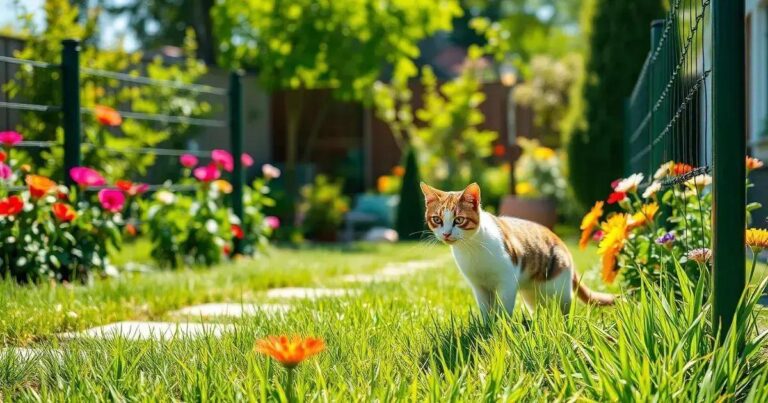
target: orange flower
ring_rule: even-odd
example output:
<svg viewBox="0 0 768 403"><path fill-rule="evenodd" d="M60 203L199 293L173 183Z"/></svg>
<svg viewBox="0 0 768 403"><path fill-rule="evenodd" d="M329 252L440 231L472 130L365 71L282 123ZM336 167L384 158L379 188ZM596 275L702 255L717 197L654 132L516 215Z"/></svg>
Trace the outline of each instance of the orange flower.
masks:
<svg viewBox="0 0 768 403"><path fill-rule="evenodd" d="M584 249L587 245L591 235L595 227L599 224L599 220L603 214L603 209L604 201L598 201L592 208L584 217L581 223L580 228L582 231L581 237L579 243L579 248Z"/></svg>
<svg viewBox="0 0 768 403"><path fill-rule="evenodd" d="M134 237L136 236L138 231L137 230L136 226L130 223L127 223L125 227L125 231L129 236Z"/></svg>
<svg viewBox="0 0 768 403"><path fill-rule="evenodd" d="M693 167L690 165L683 163L678 162L670 166L670 174L674 176L678 176L686 174L692 171Z"/></svg>
<svg viewBox="0 0 768 403"><path fill-rule="evenodd" d="M74 209L70 205L63 203L56 203L52 206L52 210L57 219L63 222L70 222L75 219L77 215Z"/></svg>
<svg viewBox="0 0 768 403"><path fill-rule="evenodd" d="M25 180L29 188L31 196L35 198L40 198L57 188L57 183L48 178L42 176L34 175L28 175Z"/></svg>
<svg viewBox="0 0 768 403"><path fill-rule="evenodd" d="M747 156L746 159L746 166L747 172L749 172L753 170L758 169L764 166L764 164L761 160Z"/></svg>
<svg viewBox="0 0 768 403"><path fill-rule="evenodd" d="M654 219L655 215L659 209L659 205L655 202L643 205L640 211L636 213L630 218L628 222L628 226L630 230L636 228L643 226Z"/></svg>
<svg viewBox="0 0 768 403"><path fill-rule="evenodd" d="M598 247L598 253L601 257L602 267L602 277L605 282L612 283L617 275L618 270L616 266L617 257L623 248L627 238L628 226L628 215L624 214L615 214L609 218L607 222L603 223L603 230L605 234Z"/></svg>
<svg viewBox="0 0 768 403"><path fill-rule="evenodd" d="M392 173L395 176L401 177L404 176L405 172L405 168L399 165L394 167L393 166Z"/></svg>
<svg viewBox="0 0 768 403"><path fill-rule="evenodd" d="M325 349L325 344L322 339L309 337L305 338L294 336L290 338L286 336L269 336L268 338L256 341L255 351L269 356L281 363L285 367L291 369L295 367L304 360L319 353Z"/></svg>
<svg viewBox="0 0 768 403"><path fill-rule="evenodd" d="M110 107L101 105L96 105L93 109L96 119L101 125L106 126L119 126L122 122L122 118L120 114L114 109Z"/></svg>

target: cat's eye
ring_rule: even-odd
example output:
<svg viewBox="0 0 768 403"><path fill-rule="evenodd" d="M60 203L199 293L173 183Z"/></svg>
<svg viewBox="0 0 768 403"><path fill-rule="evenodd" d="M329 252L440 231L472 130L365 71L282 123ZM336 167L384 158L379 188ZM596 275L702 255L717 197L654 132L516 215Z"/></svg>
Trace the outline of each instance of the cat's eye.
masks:
<svg viewBox="0 0 768 403"><path fill-rule="evenodd" d="M466 218L464 217L456 217L454 221L455 225L459 225L459 226L464 224L466 220Z"/></svg>
<svg viewBox="0 0 768 403"><path fill-rule="evenodd" d="M430 219L431 222L436 225L441 225L442 223L442 219L438 216L431 216Z"/></svg>

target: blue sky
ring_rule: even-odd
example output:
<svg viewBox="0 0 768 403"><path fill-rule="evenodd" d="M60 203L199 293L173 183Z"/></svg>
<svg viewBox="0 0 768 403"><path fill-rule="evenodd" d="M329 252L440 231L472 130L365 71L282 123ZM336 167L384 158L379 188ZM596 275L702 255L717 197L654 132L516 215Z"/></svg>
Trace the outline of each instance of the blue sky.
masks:
<svg viewBox="0 0 768 403"><path fill-rule="evenodd" d="M40 27L44 22L43 7L45 0L0 0L0 10L5 11L0 14L0 27L17 27L19 16L25 10L17 8L17 4L21 4L24 9L31 11L34 15L37 23ZM109 46L115 43L119 37L123 36L125 39L124 43L127 50L135 50L139 44L129 35L127 35L127 28L128 22L127 18L119 16L115 18L110 18L103 16L99 27L102 38L102 45ZM112 0L111 3L117 5L125 2L125 0Z"/></svg>

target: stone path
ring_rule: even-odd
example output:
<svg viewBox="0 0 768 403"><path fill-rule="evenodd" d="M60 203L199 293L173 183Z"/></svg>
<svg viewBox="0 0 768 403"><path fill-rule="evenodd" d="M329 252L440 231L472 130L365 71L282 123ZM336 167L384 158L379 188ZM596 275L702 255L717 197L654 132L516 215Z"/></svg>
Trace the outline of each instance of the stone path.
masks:
<svg viewBox="0 0 768 403"><path fill-rule="evenodd" d="M292 308L289 304L247 304L225 303L209 303L204 304L189 306L171 313L172 316L197 317L205 318L218 317L235 317L254 316L259 314L274 315L284 314Z"/></svg>
<svg viewBox="0 0 768 403"><path fill-rule="evenodd" d="M269 289L265 294L267 298L278 299L316 299L326 297L335 297L354 296L359 294L360 290L350 289L312 288L289 287L285 288L281 288Z"/></svg>
<svg viewBox="0 0 768 403"><path fill-rule="evenodd" d="M87 338L97 338L108 339L121 337L130 340L147 340L151 339L160 340L168 340L176 338L185 338L198 337L208 335L215 337L220 337L223 333L232 331L236 328L232 325L193 323L183 322L179 323L173 322L145 322L123 321L88 329L84 331L59 334L59 338L64 339Z"/></svg>
<svg viewBox="0 0 768 403"><path fill-rule="evenodd" d="M189 306L170 313L174 317L183 318L183 322L151 322L123 321L92 328L83 331L58 334L59 339L94 338L104 339L120 337L131 340L167 340L177 338L189 338L205 336L219 337L223 334L235 330L235 326L230 324L205 323L205 318L229 317L236 318L259 315L284 315L294 307L287 303L239 303L221 302ZM438 260L423 260L411 262L389 264L373 274L353 274L341 276L339 280L350 283L371 283L395 280L403 276L411 275L423 270L438 267L443 263ZM362 290L353 288L326 288L289 287L270 289L263 293L265 298L275 300L284 300L353 297L359 295ZM29 348L7 348L0 351L0 359L6 354L15 354L18 359L23 361L36 360L43 356L46 350ZM52 350L60 360L62 354L61 350ZM201 322L189 322L196 319Z"/></svg>
<svg viewBox="0 0 768 403"><path fill-rule="evenodd" d="M393 281L407 275L411 275L424 270L432 268L439 267L442 262L434 260L424 260L395 264L389 264L377 272L370 274L356 274L341 276L341 280L345 282L358 283L371 283Z"/></svg>

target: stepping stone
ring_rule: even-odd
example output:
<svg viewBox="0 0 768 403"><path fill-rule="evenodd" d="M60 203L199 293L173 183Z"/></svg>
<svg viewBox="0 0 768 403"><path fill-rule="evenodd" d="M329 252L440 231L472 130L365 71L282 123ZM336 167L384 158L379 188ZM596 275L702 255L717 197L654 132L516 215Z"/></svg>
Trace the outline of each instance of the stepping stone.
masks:
<svg viewBox="0 0 768 403"><path fill-rule="evenodd" d="M167 340L177 338L186 338L201 337L209 335L215 337L219 337L224 333L234 330L234 326L230 325L190 323L162 322L140 322L124 321L93 328L80 332L75 332L60 334L59 337L64 339L83 338L100 338L104 339L117 338L124 338L130 340Z"/></svg>
<svg viewBox="0 0 768 403"><path fill-rule="evenodd" d="M27 363L36 361L41 362L49 357L51 357L57 361L61 361L63 357L63 352L59 350L55 349L29 348L19 347L11 347L0 350L0 361L6 360L9 355L15 357L16 361L23 363Z"/></svg>
<svg viewBox="0 0 768 403"><path fill-rule="evenodd" d="M439 265L440 261L414 261L401 264L389 264L379 271L372 274L354 274L342 276L339 278L345 282L369 283L380 282L393 281L405 275L410 275L423 270L436 267Z"/></svg>
<svg viewBox="0 0 768 403"><path fill-rule="evenodd" d="M291 298L316 299L326 297L334 297L353 296L359 294L360 290L350 289L337 289L315 288L309 288L289 287L287 288L279 288L271 289L266 292L266 296L269 298L283 298L287 299Z"/></svg>
<svg viewBox="0 0 768 403"><path fill-rule="evenodd" d="M248 304L226 303L209 303L185 307L172 313L175 316L200 317L235 317L254 316L260 314L266 314L270 315L283 314L289 311L292 307L286 304Z"/></svg>

